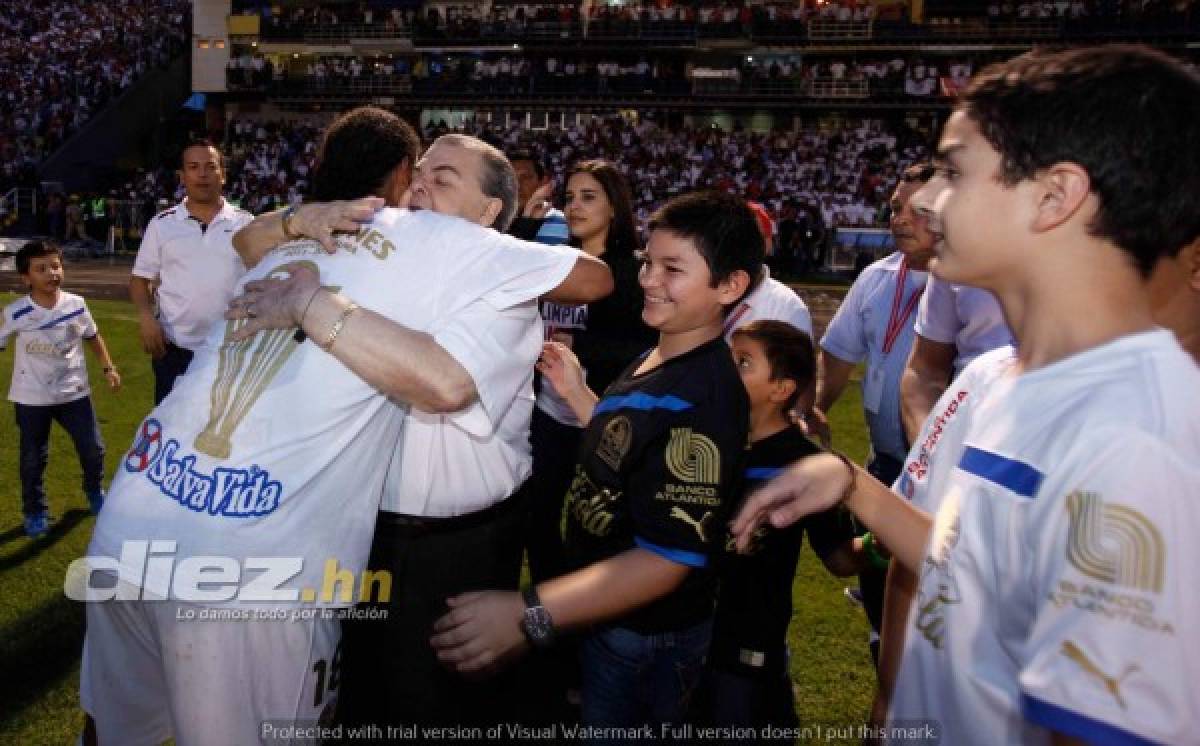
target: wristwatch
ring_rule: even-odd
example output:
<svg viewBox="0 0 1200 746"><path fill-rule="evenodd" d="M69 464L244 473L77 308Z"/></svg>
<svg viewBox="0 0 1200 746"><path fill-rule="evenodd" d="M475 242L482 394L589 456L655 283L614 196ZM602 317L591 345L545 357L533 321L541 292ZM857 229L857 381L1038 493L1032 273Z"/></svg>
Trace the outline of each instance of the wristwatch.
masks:
<svg viewBox="0 0 1200 746"><path fill-rule="evenodd" d="M529 585L522 590L522 595L526 605L521 623L523 632L533 647L541 649L549 647L553 644L555 633L553 622L548 611L542 604L533 585Z"/></svg>

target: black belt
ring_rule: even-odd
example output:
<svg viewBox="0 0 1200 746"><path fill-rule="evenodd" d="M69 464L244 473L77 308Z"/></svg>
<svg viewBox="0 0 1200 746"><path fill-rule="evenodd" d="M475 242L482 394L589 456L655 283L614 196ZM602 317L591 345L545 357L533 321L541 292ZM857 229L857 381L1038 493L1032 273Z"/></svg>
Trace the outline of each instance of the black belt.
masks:
<svg viewBox="0 0 1200 746"><path fill-rule="evenodd" d="M377 523L380 528L385 528L389 534L405 538L448 533L479 527L494 521L516 508L519 501L518 496L515 494L484 509L463 515L442 517L432 516L416 516L383 510L378 513Z"/></svg>

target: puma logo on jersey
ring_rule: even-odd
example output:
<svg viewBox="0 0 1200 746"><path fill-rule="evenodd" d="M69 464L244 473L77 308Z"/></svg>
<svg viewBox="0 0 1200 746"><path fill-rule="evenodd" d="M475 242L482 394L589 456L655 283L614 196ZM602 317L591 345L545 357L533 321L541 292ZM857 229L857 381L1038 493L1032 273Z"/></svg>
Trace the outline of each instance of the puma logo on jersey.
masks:
<svg viewBox="0 0 1200 746"><path fill-rule="evenodd" d="M1126 703L1122 697L1119 690L1122 681L1129 675L1140 670L1140 666L1133 664L1127 665L1119 677L1110 677L1100 669L1081 648L1068 639L1063 644L1061 650L1062 654L1077 664L1088 674L1099 681L1104 687L1116 700L1122 709L1127 709Z"/></svg>
<svg viewBox="0 0 1200 746"><path fill-rule="evenodd" d="M698 535L701 541L707 543L709 540L706 534L706 525L713 515L711 511L706 511L702 517L697 521L688 513L679 506L672 506L670 516L686 523L694 528Z"/></svg>

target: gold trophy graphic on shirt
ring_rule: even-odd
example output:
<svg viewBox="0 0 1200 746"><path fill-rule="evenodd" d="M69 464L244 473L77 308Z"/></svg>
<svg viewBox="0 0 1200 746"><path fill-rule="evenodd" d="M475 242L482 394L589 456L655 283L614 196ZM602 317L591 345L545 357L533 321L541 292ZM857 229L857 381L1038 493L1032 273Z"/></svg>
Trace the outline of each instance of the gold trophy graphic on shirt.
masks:
<svg viewBox="0 0 1200 746"><path fill-rule="evenodd" d="M264 330L244 340L236 341L232 339L233 335L250 321L246 319L226 321L224 340L220 348L217 375L211 389L211 404L209 420L194 442L196 450L217 459L228 459L232 449L232 435L299 345L293 328ZM296 269L304 267L320 272L312 261L299 261L282 265L269 272L268 278L283 279ZM326 288L335 292L340 288Z"/></svg>

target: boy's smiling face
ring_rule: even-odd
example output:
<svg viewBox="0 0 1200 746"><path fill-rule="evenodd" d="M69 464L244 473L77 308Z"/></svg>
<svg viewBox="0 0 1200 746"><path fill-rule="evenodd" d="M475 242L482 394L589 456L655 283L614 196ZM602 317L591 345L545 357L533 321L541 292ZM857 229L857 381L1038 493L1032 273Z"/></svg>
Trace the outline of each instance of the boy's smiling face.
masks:
<svg viewBox="0 0 1200 746"><path fill-rule="evenodd" d="M728 280L712 288L710 268L691 239L682 237L668 230L659 228L651 232L645 250L642 254L643 263L639 273L639 281L644 293L643 322L661 333L679 333L689 331L720 322L722 315L722 303L732 303L737 295L731 295Z"/></svg>
<svg viewBox="0 0 1200 746"><path fill-rule="evenodd" d="M1032 223L1033 217L1030 207L1036 203L1027 192L1033 183L1027 180L1010 187L1000 181L1001 155L984 137L976 122L960 109L954 112L944 127L935 159L936 174L912 197L915 206L929 216L929 231L933 234L935 257L929 266L935 275L946 281L995 289L996 281L1009 275L1005 268L1020 263L1021 235Z"/></svg>

